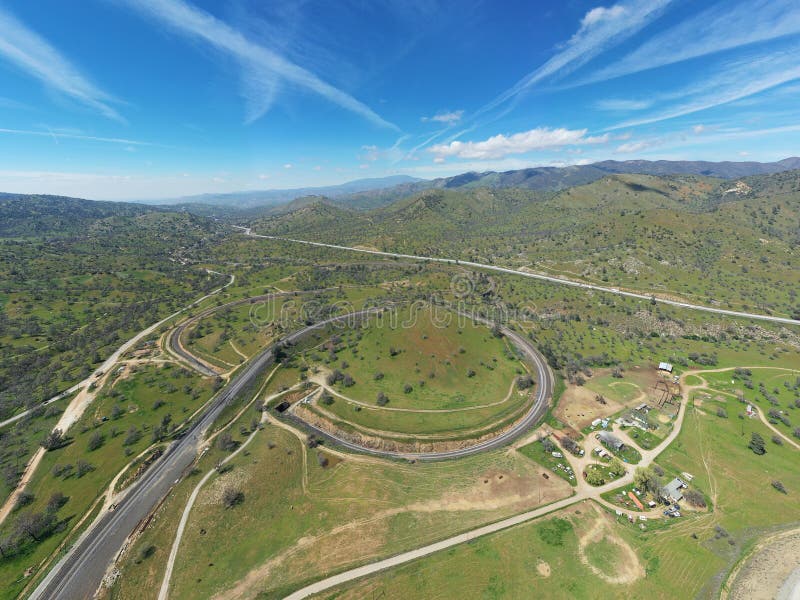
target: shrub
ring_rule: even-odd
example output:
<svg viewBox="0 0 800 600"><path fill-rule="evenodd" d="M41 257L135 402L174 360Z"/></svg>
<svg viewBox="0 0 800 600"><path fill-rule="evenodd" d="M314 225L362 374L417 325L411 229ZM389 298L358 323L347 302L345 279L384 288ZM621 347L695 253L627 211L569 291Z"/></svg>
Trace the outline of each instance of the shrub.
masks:
<svg viewBox="0 0 800 600"><path fill-rule="evenodd" d="M79 478L95 469L95 467L91 464L86 461L82 460L78 460L76 464L76 476Z"/></svg>
<svg viewBox="0 0 800 600"><path fill-rule="evenodd" d="M227 509L232 508L244 502L244 493L237 488L230 486L223 491L222 500L223 506Z"/></svg>
<svg viewBox="0 0 800 600"><path fill-rule="evenodd" d="M64 443L64 437L62 432L60 429L56 428L49 433L40 443L43 448L48 451L54 450L61 447Z"/></svg>
<svg viewBox="0 0 800 600"><path fill-rule="evenodd" d="M781 482L777 480L771 482L771 484L773 488L780 492L784 494L788 494L782 482Z"/></svg>
<svg viewBox="0 0 800 600"><path fill-rule="evenodd" d="M528 374L517 377L516 382L517 389L521 391L526 390L530 388L534 385L534 381L532 377Z"/></svg>
<svg viewBox="0 0 800 600"><path fill-rule="evenodd" d="M716 412L717 416L721 418L728 418L728 414L726 410L724 408L720 407L719 407Z"/></svg>
<svg viewBox="0 0 800 600"><path fill-rule="evenodd" d="M100 432L95 432L90 438L87 446L89 451L94 451L100 448L104 444L105 438Z"/></svg>
<svg viewBox="0 0 800 600"><path fill-rule="evenodd" d="M18 510L34 502L35 497L33 494L26 492L21 492L17 497L16 502L14 506L14 510Z"/></svg>
<svg viewBox="0 0 800 600"><path fill-rule="evenodd" d="M694 507L703 508L707 505L704 497L699 491L695 490L688 490L684 493L684 497L687 502Z"/></svg>
<svg viewBox="0 0 800 600"><path fill-rule="evenodd" d="M406 383L403 388L403 392L407 394L411 393L413 391L413 387L410 384Z"/></svg>
<svg viewBox="0 0 800 600"><path fill-rule="evenodd" d="M383 392L382 391L377 394L376 401L379 406L384 406L388 404L389 400L388 396Z"/></svg>
<svg viewBox="0 0 800 600"><path fill-rule="evenodd" d="M156 550L156 546L152 545L148 545L140 549L137 553L135 561L138 564L149 558L154 554Z"/></svg>
<svg viewBox="0 0 800 600"><path fill-rule="evenodd" d="M762 437L757 432L753 432L748 446L754 453L758 455L762 455L766 453L765 443Z"/></svg>

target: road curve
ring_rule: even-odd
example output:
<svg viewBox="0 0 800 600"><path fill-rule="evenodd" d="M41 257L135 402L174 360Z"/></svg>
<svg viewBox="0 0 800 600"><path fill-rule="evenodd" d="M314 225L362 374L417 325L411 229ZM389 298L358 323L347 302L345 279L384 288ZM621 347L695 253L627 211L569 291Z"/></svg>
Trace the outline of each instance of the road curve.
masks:
<svg viewBox="0 0 800 600"><path fill-rule="evenodd" d="M326 591L343 584L396 567L481 537L508 529L585 500L601 498L604 493L631 484L634 478L634 472L628 472L625 476L589 491L579 492L571 496L555 502L451 537L416 549L400 553L394 556L355 568L321 579L286 596L283 600L301 600ZM643 459L637 466L647 467L676 439L681 430L689 397L689 390L683 390L683 397L673 429L661 443L651 450L642 452ZM693 372L688 372L683 375L683 379Z"/></svg>
<svg viewBox="0 0 800 600"><path fill-rule="evenodd" d="M525 416L503 433L465 448L441 452L421 453L396 452L367 447L349 441L320 428L314 426L296 416L290 416L286 418L299 423L306 428L314 431L317 435L349 450L387 458L397 458L432 461L459 458L475 454L507 445L526 432L542 418L549 407L554 387L554 380L552 372L540 352L523 336L507 327L501 326L501 332L514 343L517 348L524 353L529 362L536 370L534 377L537 385L536 398ZM484 319L473 316L470 318L487 323Z"/></svg>
<svg viewBox="0 0 800 600"><path fill-rule="evenodd" d="M236 228L242 230L244 235L260 238L363 253L381 256L400 258L465 266L546 281L568 286L593 290L646 301L654 301L658 303L688 309L742 318L767 321L784 324L800 326L800 320L783 317L753 313L742 312L682 302L660 297L621 290L617 288L607 287L575 281L547 275L526 272L494 265L454 259L442 258L396 253L295 239L278 236L265 235L253 233L251 229L246 227L236 226Z"/></svg>
<svg viewBox="0 0 800 600"><path fill-rule="evenodd" d="M369 309L333 317L305 327L283 338L281 342L268 346L247 363L208 405L200 417L192 424L181 438L170 445L164 454L129 491L112 512L106 512L98 518L43 579L31 595L31 599L73 600L92 597L101 583L107 568L130 534L157 505L195 459L201 434L210 426L227 404L239 395L274 359L274 351L279 343L294 343L311 332L338 321L363 317L382 309Z"/></svg>

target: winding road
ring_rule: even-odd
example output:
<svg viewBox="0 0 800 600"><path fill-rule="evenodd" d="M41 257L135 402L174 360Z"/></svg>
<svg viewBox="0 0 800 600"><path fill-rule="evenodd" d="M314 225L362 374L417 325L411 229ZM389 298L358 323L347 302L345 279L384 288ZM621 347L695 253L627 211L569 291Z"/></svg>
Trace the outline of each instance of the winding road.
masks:
<svg viewBox="0 0 800 600"><path fill-rule="evenodd" d="M113 511L106 512L95 521L43 579L31 595L32 599L54 599L73 600L79 598L91 598L99 586L110 563L120 550L129 536L159 503L195 460L202 435L230 402L240 395L274 359L274 352L279 344L292 344L314 331L339 321L364 317L382 310L375 308L332 317L293 332L260 352L244 366L207 406L181 438L171 444L163 455L129 491Z"/></svg>
<svg viewBox="0 0 800 600"><path fill-rule="evenodd" d="M500 266L455 259L422 256L374 250L275 236L252 233L251 227L233 226L250 237L302 244L319 247L363 253L381 256L465 266L551 282L557 284L603 292L645 301L654 301L658 303L693 310L741 318L767 321L791 325L800 325L800 320L761 314L736 311L688 303L661 297L622 290L618 288L601 286L543 274L526 272Z"/></svg>
<svg viewBox="0 0 800 600"><path fill-rule="evenodd" d="M506 327L501 327L501 332L524 354L530 365L535 368L534 379L537 383L536 396L528 412L510 428L494 437L464 448L446 451L422 453L395 452L363 446L340 437L326 430L314 426L298 417L290 415L285 417L313 431L317 435L351 451L389 458L397 458L432 461L459 458L505 446L532 428L544 415L550 404L554 387L554 380L552 372L540 352L525 337ZM474 316L470 317L476 320L485 321Z"/></svg>

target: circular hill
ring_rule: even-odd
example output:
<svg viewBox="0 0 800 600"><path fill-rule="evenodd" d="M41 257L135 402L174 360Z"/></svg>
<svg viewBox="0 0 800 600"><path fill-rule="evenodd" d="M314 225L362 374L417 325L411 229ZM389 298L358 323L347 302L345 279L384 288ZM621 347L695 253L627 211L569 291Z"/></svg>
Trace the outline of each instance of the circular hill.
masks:
<svg viewBox="0 0 800 600"><path fill-rule="evenodd" d="M535 398L536 384L516 345L498 329L494 330L470 318L441 308L414 304L385 312L353 327L339 330L302 354L311 381L319 384L321 391L308 402L293 409L295 415L318 429L367 447L405 452L461 447L498 435L525 417L530 411Z"/></svg>

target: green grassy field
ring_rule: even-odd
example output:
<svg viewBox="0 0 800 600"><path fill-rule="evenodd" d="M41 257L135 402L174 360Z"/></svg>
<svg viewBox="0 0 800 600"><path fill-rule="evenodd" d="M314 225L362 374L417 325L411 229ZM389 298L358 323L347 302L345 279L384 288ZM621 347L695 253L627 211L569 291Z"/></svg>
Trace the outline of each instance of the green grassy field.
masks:
<svg viewBox="0 0 800 600"><path fill-rule="evenodd" d="M173 595L180 598L207 597L244 581L269 597L281 598L287 590L312 577L461 531L463 527L500 517L569 493L567 484L542 479L539 468L525 458L497 452L453 462L414 465L369 459L340 458L321 447L309 450L296 437L275 425L266 425L243 454L232 460L233 470L212 479L200 495L191 515L173 575ZM123 574L109 594L116 598L156 597L163 560L169 550L169 534L180 515L180 502L168 502L155 525L137 543L123 565ZM219 502L220 491L232 484L244 492L244 504L225 510ZM136 563L137 553L152 544L157 548L152 558ZM175 499L185 498L188 491L181 483ZM320 455L329 461L321 467ZM239 422L230 428L236 433ZM204 465L214 465L204 458Z"/></svg>
<svg viewBox="0 0 800 600"><path fill-rule="evenodd" d="M577 480L575 475L567 472L565 468L569 464L565 459L553 457L551 453L547 452L540 441L537 441L519 448L520 453L537 463L545 467L569 483L573 486L577 486ZM559 449L563 453L563 450Z"/></svg>
<svg viewBox="0 0 800 600"><path fill-rule="evenodd" d="M390 407L431 410L455 410L500 402L506 397L514 379L521 370L521 365L504 339L493 336L489 329L468 320L459 323L458 315L440 309L440 315L427 307L416 311L405 306L393 317L385 316L382 321L373 320L365 328L352 332L343 331L337 342L327 344L317 352L317 361L309 354L308 362L330 369L337 368L351 375L355 381L352 386L339 388L350 398L374 405L379 391L388 395ZM406 385L410 386L410 391L403 391ZM342 361L349 365L343 368Z"/></svg>
<svg viewBox="0 0 800 600"><path fill-rule="evenodd" d="M121 380L113 387L104 388L89 409L69 432L66 445L45 454L26 490L33 498L32 502L11 516L0 528L0 535L9 535L23 516L44 511L53 492L61 492L68 500L58 511L57 517L61 525L50 535L41 539L41 543L28 543L12 558L0 561L0 574L4 581L16 582L0 590L2 597L13 597L20 592L24 571L44 558L57 547L67 530L83 515L116 475L132 460L155 441L154 430L164 424L166 415L171 415L162 433L167 438L172 427L180 423L210 398L212 390L211 381L198 379L190 372L172 365L138 366L135 373ZM102 440L98 449L90 450L90 441L97 435ZM84 473L80 473L80 462L90 465Z"/></svg>
<svg viewBox="0 0 800 600"><path fill-rule="evenodd" d="M769 440L768 431L758 420L720 419L712 411L720 402L706 399L701 406L689 406L681 434L659 459L667 472L687 471L695 475L692 484L713 500L713 510L659 523L647 522L644 530L617 519L609 530L633 549L646 575L624 584L609 583L587 567L580 558L582 552L588 563L602 571L610 569L614 553L604 552L597 540L581 549L576 532L587 530L583 520L591 513L579 504L580 515L568 508L555 515L570 524L554 542L552 519L544 519L478 540L317 596L321 598L342 600L384 594L386 598L403 598L420 594L426 597L524 598L530 589L546 589L548 597L560 598L687 597L712 598L725 573L756 536L780 524L800 521L800 505L791 498L800 491L797 450L768 443L766 455L758 456L746 446L753 431ZM786 496L772 489L771 481L780 479L788 491ZM549 565L549 576L544 577L536 567L542 560Z"/></svg>

